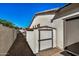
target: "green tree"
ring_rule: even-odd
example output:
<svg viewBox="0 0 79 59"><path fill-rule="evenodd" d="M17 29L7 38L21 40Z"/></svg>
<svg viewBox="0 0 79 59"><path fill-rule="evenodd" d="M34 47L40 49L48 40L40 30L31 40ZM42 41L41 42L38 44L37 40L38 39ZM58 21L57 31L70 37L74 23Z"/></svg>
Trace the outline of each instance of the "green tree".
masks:
<svg viewBox="0 0 79 59"><path fill-rule="evenodd" d="M6 20L2 19L0 19L0 24L1 24L8 27L17 29L19 27L17 27L12 23Z"/></svg>

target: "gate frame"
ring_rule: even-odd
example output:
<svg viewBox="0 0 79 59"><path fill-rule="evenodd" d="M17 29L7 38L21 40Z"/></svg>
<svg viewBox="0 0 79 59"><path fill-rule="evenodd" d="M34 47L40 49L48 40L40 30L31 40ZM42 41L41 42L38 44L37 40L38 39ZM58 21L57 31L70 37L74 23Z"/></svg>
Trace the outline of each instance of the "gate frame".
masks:
<svg viewBox="0 0 79 59"><path fill-rule="evenodd" d="M41 49L40 51L40 46L41 48L40 43L42 41L51 40L52 42L51 46L52 45L51 49L52 48L53 48L53 29L57 30L55 29L57 28L53 28L48 26L41 26L38 28L39 38L38 42L39 46L38 52L39 50L39 52L42 51ZM40 34L41 31L51 31L51 38L43 39L40 38L41 35ZM45 50L49 49L51 48L46 48L48 49L42 49ZM46 29L43 29L44 28Z"/></svg>

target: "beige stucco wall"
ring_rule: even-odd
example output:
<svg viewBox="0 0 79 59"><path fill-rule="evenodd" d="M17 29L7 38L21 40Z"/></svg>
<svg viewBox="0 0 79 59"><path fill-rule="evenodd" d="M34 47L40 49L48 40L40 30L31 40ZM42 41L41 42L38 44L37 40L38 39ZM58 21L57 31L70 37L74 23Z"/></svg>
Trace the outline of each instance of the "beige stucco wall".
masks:
<svg viewBox="0 0 79 59"><path fill-rule="evenodd" d="M17 30L9 28L9 27L4 26L0 24L0 55L6 55L6 54L13 43L16 38L17 34Z"/></svg>

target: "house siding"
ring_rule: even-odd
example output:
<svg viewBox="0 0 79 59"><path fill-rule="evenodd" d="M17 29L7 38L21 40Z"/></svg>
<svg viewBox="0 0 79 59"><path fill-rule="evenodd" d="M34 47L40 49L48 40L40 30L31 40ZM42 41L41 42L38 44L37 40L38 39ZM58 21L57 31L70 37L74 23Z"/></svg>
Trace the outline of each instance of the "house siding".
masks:
<svg viewBox="0 0 79 59"><path fill-rule="evenodd" d="M52 14L53 15L39 15L35 17L33 22L30 27L30 28L34 28L32 27L36 25L36 27L39 23L41 27L42 26L51 26L51 22L50 24L51 19L56 15Z"/></svg>

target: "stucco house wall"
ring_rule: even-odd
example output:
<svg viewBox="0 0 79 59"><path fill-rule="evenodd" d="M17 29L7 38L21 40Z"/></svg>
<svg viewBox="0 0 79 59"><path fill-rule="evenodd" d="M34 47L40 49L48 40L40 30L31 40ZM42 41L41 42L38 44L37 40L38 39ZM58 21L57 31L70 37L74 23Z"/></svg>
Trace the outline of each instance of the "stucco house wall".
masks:
<svg viewBox="0 0 79 59"><path fill-rule="evenodd" d="M76 15L79 15L75 13L68 15L57 19L53 21L52 26L52 27L56 28L56 32L57 36L56 35L57 39L56 42L57 40L56 45L56 46L62 50L64 50L64 19L69 18L67 17L72 17Z"/></svg>
<svg viewBox="0 0 79 59"><path fill-rule="evenodd" d="M37 26L39 23L41 27L42 26L51 26L51 22L50 24L51 19L56 15L53 14L51 15L39 15L35 17L33 22L30 27L31 28L33 28L33 26Z"/></svg>
<svg viewBox="0 0 79 59"><path fill-rule="evenodd" d="M56 33L57 35L57 41L56 39L57 43L56 41L56 46L62 50L64 50L65 45L66 41L65 43L66 39L66 36L64 36L65 32L64 29L65 31L65 27L64 23L65 25L65 20L69 18L77 17L79 14L79 6L78 8L79 4L72 4L68 6L67 6L59 11L57 13L54 18L52 23L52 27L55 27L57 31Z"/></svg>
<svg viewBox="0 0 79 59"><path fill-rule="evenodd" d="M38 53L39 49L39 42L38 44L39 36L39 31L38 30L39 28L37 28L38 23L39 24L41 25L39 26L47 26L52 27L51 20L51 18L52 20L55 15L55 11L49 10L51 11L46 11L38 13L37 13L33 19L33 21L30 27L31 28L35 28L36 27L37 29L32 30L34 31L27 31L27 39L30 46L34 53ZM50 48L52 45L50 41L44 41L46 42L41 42L41 50L45 49L46 48ZM43 39L47 38L51 38L49 37L52 36L50 32L46 31L42 31L40 34L41 34L41 38ZM56 42L55 44L56 38L56 30L53 30L53 35L54 33L53 37L54 35L53 40L53 47L56 47ZM48 34L45 34L46 33ZM46 44L46 45L45 46L45 44Z"/></svg>
<svg viewBox="0 0 79 59"><path fill-rule="evenodd" d="M63 32L63 20L59 19L58 20L54 20L52 24L52 27L56 28L56 42L55 40L56 47L61 48L59 49L63 49L63 35L64 37Z"/></svg>

